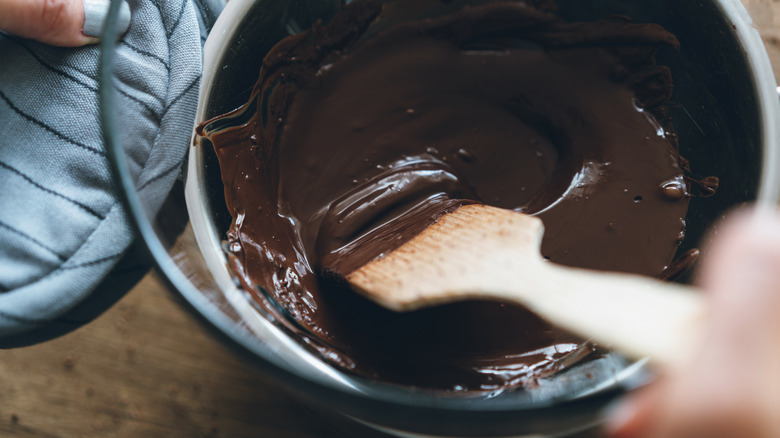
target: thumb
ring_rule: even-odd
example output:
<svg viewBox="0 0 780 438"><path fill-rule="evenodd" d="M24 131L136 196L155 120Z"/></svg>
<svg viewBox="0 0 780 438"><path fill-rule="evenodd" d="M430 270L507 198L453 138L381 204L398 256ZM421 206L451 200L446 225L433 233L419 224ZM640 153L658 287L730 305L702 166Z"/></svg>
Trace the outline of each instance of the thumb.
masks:
<svg viewBox="0 0 780 438"><path fill-rule="evenodd" d="M74 47L95 43L102 32L104 22L108 12L110 0L0 0L0 29L9 33L55 46ZM126 1L122 1L118 26L122 33L128 28L130 20L130 10Z"/></svg>

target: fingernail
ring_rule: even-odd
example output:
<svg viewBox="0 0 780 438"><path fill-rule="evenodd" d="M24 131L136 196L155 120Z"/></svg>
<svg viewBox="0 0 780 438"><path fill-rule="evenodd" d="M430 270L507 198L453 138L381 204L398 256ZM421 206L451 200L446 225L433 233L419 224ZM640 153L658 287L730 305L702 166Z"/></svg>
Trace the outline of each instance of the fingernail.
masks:
<svg viewBox="0 0 780 438"><path fill-rule="evenodd" d="M85 20L82 32L88 36L98 38L102 36L106 19L108 15L110 0L84 0ZM131 13L128 2L123 0L121 2L117 24L118 35L124 34L129 27L131 19Z"/></svg>
<svg viewBox="0 0 780 438"><path fill-rule="evenodd" d="M752 219L752 227L756 227L759 228L758 232L764 233L774 238L780 237L780 211L779 211L773 207L767 206L759 206L754 212Z"/></svg>

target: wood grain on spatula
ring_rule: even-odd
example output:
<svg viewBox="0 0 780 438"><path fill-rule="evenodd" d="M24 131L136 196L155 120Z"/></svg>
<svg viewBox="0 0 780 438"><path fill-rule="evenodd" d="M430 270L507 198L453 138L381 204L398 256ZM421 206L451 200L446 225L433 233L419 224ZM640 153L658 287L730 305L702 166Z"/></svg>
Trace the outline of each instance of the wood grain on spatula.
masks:
<svg viewBox="0 0 780 438"><path fill-rule="evenodd" d="M539 251L544 227L538 218L508 210L482 205L466 205L441 217L439 221L392 252L344 276L355 289L379 304L397 311L408 311L451 302L473 299L488 299L521 304L558 326L635 357L648 357L659 363L675 363L688 352L697 338L704 311L702 300L693 288L636 275L604 272L564 267L543 259Z"/></svg>

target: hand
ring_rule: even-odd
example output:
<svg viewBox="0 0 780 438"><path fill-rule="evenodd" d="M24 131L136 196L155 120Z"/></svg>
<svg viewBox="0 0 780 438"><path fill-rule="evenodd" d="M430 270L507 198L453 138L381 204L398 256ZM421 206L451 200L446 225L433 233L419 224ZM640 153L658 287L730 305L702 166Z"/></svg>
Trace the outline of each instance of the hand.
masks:
<svg viewBox="0 0 780 438"><path fill-rule="evenodd" d="M680 438L684 437L737 438L780 437L780 218L767 213L756 217L742 212L720 228L702 266L698 281L708 295L710 313L701 347L676 368L667 370L664 377L622 403L608 422L609 433L616 438Z"/></svg>
<svg viewBox="0 0 780 438"><path fill-rule="evenodd" d="M26 38L32 39L51 45L67 47L76 47L97 42L102 30L109 4L109 0L0 0L0 30ZM122 34L130 24L130 9L124 1L120 9L119 28Z"/></svg>

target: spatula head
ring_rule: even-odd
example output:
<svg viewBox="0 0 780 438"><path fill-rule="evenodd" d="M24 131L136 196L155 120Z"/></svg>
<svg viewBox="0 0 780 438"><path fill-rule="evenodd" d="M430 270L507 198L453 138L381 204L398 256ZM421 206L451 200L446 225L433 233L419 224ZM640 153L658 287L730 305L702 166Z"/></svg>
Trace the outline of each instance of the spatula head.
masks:
<svg viewBox="0 0 780 438"><path fill-rule="evenodd" d="M515 272L519 269L530 269L542 262L539 250L543 233L543 224L538 218L512 211L478 204L464 206L441 217L439 221L426 229L420 234L390 253L371 262L344 277L357 290L372 300L392 310L407 311L449 302L481 297L480 291L495 287L495 272Z"/></svg>

